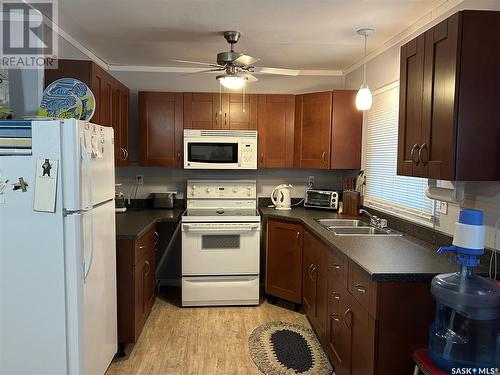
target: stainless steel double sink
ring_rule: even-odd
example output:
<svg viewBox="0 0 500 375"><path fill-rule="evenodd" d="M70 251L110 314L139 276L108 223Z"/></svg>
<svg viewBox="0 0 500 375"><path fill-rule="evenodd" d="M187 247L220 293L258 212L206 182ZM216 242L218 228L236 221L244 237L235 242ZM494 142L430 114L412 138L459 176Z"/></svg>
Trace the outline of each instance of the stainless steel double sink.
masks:
<svg viewBox="0 0 500 375"><path fill-rule="evenodd" d="M343 236L402 236L402 233L393 230L388 228L380 228L372 226L369 224L357 219L315 219L318 223L336 235Z"/></svg>

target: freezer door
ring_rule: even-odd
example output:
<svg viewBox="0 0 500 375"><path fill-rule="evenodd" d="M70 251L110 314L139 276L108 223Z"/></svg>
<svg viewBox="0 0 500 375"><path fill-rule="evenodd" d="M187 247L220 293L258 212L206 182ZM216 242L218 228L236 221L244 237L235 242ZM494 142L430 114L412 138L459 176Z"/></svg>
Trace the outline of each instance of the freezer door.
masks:
<svg viewBox="0 0 500 375"><path fill-rule="evenodd" d="M64 203L64 209L75 211L85 209L114 198L115 179L114 172L114 134L112 128L75 120L65 120L62 125L62 146L63 158L62 167Z"/></svg>

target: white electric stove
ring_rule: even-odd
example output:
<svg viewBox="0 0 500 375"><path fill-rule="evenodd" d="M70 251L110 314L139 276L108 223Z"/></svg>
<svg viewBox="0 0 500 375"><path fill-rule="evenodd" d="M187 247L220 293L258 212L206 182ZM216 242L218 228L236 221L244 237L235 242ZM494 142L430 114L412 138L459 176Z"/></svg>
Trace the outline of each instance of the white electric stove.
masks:
<svg viewBox="0 0 500 375"><path fill-rule="evenodd" d="M189 180L187 184L187 209L182 218L182 306L250 305L258 305L259 299L260 217L257 210L256 180Z"/></svg>

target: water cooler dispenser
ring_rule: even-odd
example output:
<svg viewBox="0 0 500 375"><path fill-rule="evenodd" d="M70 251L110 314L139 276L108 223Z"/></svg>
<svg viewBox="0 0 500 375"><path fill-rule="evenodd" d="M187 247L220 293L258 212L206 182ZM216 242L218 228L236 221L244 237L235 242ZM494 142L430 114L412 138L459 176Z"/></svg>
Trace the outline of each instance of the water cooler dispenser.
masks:
<svg viewBox="0 0 500 375"><path fill-rule="evenodd" d="M474 269L479 263L479 257L484 253L484 242L485 228L483 224L483 212L478 210L462 209L460 213L459 222L456 224L452 246L439 248L438 253L448 252L456 254L455 260L460 266L460 271L455 273L438 275L432 281L431 292L437 303L435 320L430 328L429 347L429 353L433 361L444 370L451 373L453 368L500 368L500 289L499 284L490 279L476 275Z"/></svg>

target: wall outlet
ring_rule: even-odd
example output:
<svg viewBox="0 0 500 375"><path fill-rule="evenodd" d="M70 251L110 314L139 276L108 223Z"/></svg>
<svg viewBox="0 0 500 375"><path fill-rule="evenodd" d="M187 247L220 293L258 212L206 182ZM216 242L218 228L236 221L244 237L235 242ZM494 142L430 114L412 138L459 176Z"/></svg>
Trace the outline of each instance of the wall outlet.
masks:
<svg viewBox="0 0 500 375"><path fill-rule="evenodd" d="M438 212L442 214L447 215L448 211L448 203L443 201L437 201L438 208Z"/></svg>
<svg viewBox="0 0 500 375"><path fill-rule="evenodd" d="M143 185L144 183L144 177L145 176L137 174L139 175L136 175L136 184L139 185Z"/></svg>
<svg viewBox="0 0 500 375"><path fill-rule="evenodd" d="M314 188L315 180L315 176L308 176L307 183L308 188Z"/></svg>

